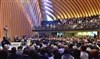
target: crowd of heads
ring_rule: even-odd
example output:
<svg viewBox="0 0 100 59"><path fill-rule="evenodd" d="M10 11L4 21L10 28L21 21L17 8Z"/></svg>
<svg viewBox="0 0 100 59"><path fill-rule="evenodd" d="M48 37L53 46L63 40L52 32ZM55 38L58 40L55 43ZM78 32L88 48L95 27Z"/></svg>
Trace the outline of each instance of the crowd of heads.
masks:
<svg viewBox="0 0 100 59"><path fill-rule="evenodd" d="M19 39L17 35L14 39L15 41L20 42L21 42L20 46L16 47L15 46L11 47L11 43L7 40L9 39L5 37L2 39L5 39L1 42L2 48L0 48L0 58L3 59L100 59L100 41L96 39L98 38L84 37L80 37L82 38L76 37L65 37L67 38L61 37L58 38L54 37L42 37L40 38L36 37L32 37L26 38L24 35L23 37ZM61 22L57 24L53 24L48 26L48 25L44 27L38 28L40 31L40 29L45 30L60 30L64 29L62 30L78 29L96 29L100 28L100 22L99 18L92 17L88 17L86 18L70 19L65 19L67 20L59 21Z"/></svg>
<svg viewBox="0 0 100 59"><path fill-rule="evenodd" d="M98 46L100 46L100 42L95 39L96 38L92 39L88 37L80 38L76 37L58 38L53 37L51 38L42 37L44 38L30 38L30 45L27 45L27 43L24 45L22 45L16 48L17 47L12 47L9 51L9 46L5 45L4 45L3 49L0 49L0 58L5 59L100 59L100 54L99 56L100 52L99 54L100 47Z"/></svg>
<svg viewBox="0 0 100 59"><path fill-rule="evenodd" d="M100 18L98 17L86 17L84 18L79 18L71 19L67 19L59 20L61 21L57 23L59 24L48 24L44 26L35 28L38 30L69 30L82 29L99 29L100 27ZM48 20L48 22L49 22L49 21Z"/></svg>

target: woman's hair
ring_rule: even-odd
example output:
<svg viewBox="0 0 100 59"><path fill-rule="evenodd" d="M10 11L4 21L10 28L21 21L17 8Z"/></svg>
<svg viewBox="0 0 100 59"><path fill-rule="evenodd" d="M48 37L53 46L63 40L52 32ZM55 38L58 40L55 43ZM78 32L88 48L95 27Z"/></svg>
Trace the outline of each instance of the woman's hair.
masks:
<svg viewBox="0 0 100 59"><path fill-rule="evenodd" d="M70 53L69 49L65 49L63 54L70 54Z"/></svg>
<svg viewBox="0 0 100 59"><path fill-rule="evenodd" d="M81 51L86 51L87 47L88 46L82 45L81 47Z"/></svg>
<svg viewBox="0 0 100 59"><path fill-rule="evenodd" d="M14 47L11 49L11 53L16 53L16 47Z"/></svg>

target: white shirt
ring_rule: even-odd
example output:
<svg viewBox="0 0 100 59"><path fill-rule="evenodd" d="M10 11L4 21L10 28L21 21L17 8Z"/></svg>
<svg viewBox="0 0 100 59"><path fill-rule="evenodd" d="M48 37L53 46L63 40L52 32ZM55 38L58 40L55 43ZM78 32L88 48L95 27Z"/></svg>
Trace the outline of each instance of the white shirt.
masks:
<svg viewBox="0 0 100 59"><path fill-rule="evenodd" d="M80 55L80 58L83 59L89 59L89 57L88 53L87 53L83 51L82 51Z"/></svg>
<svg viewBox="0 0 100 59"><path fill-rule="evenodd" d="M54 59L53 55L52 57L49 57L49 59Z"/></svg>

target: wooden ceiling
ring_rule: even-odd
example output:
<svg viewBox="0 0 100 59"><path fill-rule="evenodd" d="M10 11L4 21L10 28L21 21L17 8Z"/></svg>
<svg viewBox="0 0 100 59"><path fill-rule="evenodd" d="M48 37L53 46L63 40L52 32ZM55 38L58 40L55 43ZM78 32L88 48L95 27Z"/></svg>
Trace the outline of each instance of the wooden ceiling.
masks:
<svg viewBox="0 0 100 59"><path fill-rule="evenodd" d="M100 15L100 0L43 0L42 2L42 6L42 10L46 10L50 12L52 14L49 14L45 12L44 13L44 14L49 16L50 17L55 20L56 19L61 19L74 18L87 17L96 15ZM46 6L50 9L43 8L43 6ZM45 1L45 4L43 4L44 3Z"/></svg>

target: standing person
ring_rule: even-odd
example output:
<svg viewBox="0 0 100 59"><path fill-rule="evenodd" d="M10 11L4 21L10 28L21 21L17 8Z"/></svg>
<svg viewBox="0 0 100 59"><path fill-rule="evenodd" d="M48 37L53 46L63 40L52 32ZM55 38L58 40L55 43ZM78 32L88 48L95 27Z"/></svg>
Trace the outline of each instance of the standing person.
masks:
<svg viewBox="0 0 100 59"><path fill-rule="evenodd" d="M3 37L3 41L1 42L2 46L3 48L5 44L10 45L11 44L7 37Z"/></svg>
<svg viewBox="0 0 100 59"><path fill-rule="evenodd" d="M6 38L8 35L8 27L6 25L3 29L5 33Z"/></svg>

